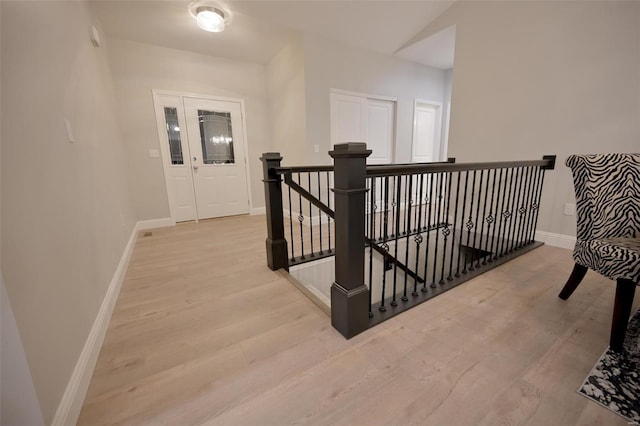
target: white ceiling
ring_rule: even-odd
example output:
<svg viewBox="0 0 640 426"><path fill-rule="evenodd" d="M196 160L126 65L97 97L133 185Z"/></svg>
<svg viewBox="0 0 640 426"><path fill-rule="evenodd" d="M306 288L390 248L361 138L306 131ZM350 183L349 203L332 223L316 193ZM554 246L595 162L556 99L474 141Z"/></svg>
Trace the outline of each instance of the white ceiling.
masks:
<svg viewBox="0 0 640 426"><path fill-rule="evenodd" d="M360 1L344 0L340 1L320 0L275 1L267 0L234 0L222 2L232 13L232 20L223 33L207 33L198 28L187 10L190 1L180 0L90 0L91 9L106 34L114 37L251 62L266 63L295 37L303 32L307 32L371 51L392 55L401 49L398 56L413 61L442 68L449 68L453 65L442 59L449 52L452 60L453 51L451 37L429 37L406 48L405 44L448 8L454 0L422 1L392 1L376 0Z"/></svg>

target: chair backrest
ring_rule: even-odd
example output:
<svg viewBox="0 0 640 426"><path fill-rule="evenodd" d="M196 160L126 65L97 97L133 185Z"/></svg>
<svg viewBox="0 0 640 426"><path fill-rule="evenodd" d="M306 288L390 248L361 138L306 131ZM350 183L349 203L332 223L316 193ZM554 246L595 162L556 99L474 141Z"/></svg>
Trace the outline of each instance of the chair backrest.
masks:
<svg viewBox="0 0 640 426"><path fill-rule="evenodd" d="M577 240L584 240L606 238L635 238L640 237L640 154L597 154L593 155L570 155L566 161L566 165L572 169L576 196L577 230Z"/></svg>

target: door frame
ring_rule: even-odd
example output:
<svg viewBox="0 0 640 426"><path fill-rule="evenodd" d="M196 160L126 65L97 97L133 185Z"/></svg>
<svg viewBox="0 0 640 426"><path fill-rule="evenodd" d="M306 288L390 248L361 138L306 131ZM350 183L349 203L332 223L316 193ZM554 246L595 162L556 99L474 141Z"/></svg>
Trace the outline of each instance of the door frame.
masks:
<svg viewBox="0 0 640 426"><path fill-rule="evenodd" d="M184 117L184 97L215 101L240 103L241 119L244 132L244 159L248 202L249 204L249 215L253 210L250 171L248 135L246 120L245 103L243 98L237 98L220 96L177 91L158 89L152 89L152 99L158 134L157 142L160 149L162 162L162 168L165 182L165 186L171 219L174 225L176 216L174 210L172 196L168 171L170 164L170 159L167 157L168 153L167 147L163 147L159 136L161 132L165 132L165 127L164 116L160 117L157 108L159 101L158 97L163 95L180 97L180 104L179 106L182 110L182 117ZM196 214L195 221L199 221L197 210L197 206L194 204ZM195 204L195 186L192 181L192 187ZM191 154L189 151L189 162L191 162ZM185 126L186 131L186 123L182 123L181 126Z"/></svg>
<svg viewBox="0 0 640 426"><path fill-rule="evenodd" d="M434 107L436 110L436 116L434 126L434 142L439 146L438 150L441 158L442 156L442 151L446 148L442 137L443 113L443 106L442 102L435 101L424 99L415 98L414 102L413 115L412 135L411 156L411 162L413 162L415 157L416 138L417 136L416 125L417 127L416 112L420 105L428 105ZM434 161L444 161L440 158L434 158Z"/></svg>
<svg viewBox="0 0 640 426"><path fill-rule="evenodd" d="M391 142L391 163L395 162L396 156L397 133L398 123L398 98L396 97L387 96L347 90L334 88L330 88L329 105L330 138L329 139L329 150L333 150L335 136L333 130L333 125L331 122L333 111L332 112L331 95L333 94L344 95L365 98L374 100L385 101L394 103L393 120L393 138Z"/></svg>

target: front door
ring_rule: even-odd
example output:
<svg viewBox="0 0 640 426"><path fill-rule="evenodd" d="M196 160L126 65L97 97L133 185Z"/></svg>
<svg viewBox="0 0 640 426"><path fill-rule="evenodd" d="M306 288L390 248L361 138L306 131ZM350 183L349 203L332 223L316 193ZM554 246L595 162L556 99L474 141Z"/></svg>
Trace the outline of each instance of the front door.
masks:
<svg viewBox="0 0 640 426"><path fill-rule="evenodd" d="M167 189L172 218L177 222L243 214L249 213L249 208L245 153L245 137L242 116L242 108L240 102L205 99L188 96L170 95L154 95Z"/></svg>

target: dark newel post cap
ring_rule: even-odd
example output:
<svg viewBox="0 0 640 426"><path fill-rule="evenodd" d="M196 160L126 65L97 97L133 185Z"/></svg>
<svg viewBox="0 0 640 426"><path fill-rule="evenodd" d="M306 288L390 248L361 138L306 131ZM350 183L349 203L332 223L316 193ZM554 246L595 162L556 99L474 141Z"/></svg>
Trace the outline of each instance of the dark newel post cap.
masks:
<svg viewBox="0 0 640 426"><path fill-rule="evenodd" d="M556 159L556 155L543 155L543 160L548 160L552 163L550 165L546 166L542 166L541 169L546 170L554 170L555 168Z"/></svg>
<svg viewBox="0 0 640 426"><path fill-rule="evenodd" d="M263 153L261 157L260 156L260 160L282 160L283 158L279 152L266 152L268 153Z"/></svg>
<svg viewBox="0 0 640 426"><path fill-rule="evenodd" d="M365 157L369 156L373 151L366 149L366 143L362 142L351 142L347 143L338 144L334 145L334 150L329 151L329 155L333 158L356 157Z"/></svg>

